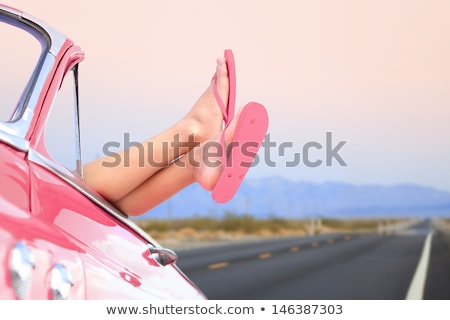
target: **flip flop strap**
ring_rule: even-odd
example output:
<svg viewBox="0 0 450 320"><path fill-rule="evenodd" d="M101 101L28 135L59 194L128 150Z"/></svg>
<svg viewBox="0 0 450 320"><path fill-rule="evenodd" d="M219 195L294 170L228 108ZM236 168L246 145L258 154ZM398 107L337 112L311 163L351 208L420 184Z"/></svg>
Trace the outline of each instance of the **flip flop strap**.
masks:
<svg viewBox="0 0 450 320"><path fill-rule="evenodd" d="M217 87L217 77L215 73L212 79L213 85L213 92L217 102L222 112L223 117L225 124L225 126L227 126L229 122L228 115L228 109L223 102L219 94Z"/></svg>

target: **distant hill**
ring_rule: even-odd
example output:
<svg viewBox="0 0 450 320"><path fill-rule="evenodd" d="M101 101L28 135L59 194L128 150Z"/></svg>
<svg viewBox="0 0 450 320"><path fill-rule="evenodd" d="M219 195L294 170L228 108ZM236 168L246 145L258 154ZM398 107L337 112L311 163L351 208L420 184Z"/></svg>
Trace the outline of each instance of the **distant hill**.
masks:
<svg viewBox="0 0 450 320"><path fill-rule="evenodd" d="M347 183L335 182L316 183L304 181L292 181L278 177L269 177L257 179L246 179L233 200L225 204L217 204L211 198L211 194L197 185L192 185L162 204L139 218L185 218L195 216L204 216L219 217L228 212L232 212L236 214L250 214L258 218L265 218L271 216L291 218L302 218L316 216L343 218L349 217L412 216L450 216L450 193L423 186L408 184L403 184L391 186L373 185L356 185Z"/></svg>

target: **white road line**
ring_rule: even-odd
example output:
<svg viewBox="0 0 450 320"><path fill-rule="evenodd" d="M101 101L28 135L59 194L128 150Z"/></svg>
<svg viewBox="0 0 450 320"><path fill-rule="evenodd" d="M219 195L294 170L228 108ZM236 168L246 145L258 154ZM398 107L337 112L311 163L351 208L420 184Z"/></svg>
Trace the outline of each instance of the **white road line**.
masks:
<svg viewBox="0 0 450 320"><path fill-rule="evenodd" d="M423 294L425 286L426 278L429 262L433 232L432 230L427 236L425 240L421 256L415 272L414 276L407 293L406 300L423 300Z"/></svg>

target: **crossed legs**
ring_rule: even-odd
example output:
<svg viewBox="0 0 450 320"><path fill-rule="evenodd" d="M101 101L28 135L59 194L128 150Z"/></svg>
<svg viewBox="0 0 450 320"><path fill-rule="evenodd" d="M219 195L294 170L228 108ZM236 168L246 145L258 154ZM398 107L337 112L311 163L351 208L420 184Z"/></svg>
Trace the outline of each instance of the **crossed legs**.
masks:
<svg viewBox="0 0 450 320"><path fill-rule="evenodd" d="M167 130L141 143L139 147L132 147L118 153L114 159L124 159L126 154L128 162L122 161L116 165L110 167L104 163L112 163L112 156L108 156L92 161L84 166L84 179L96 191L111 202L128 215L138 215L146 212L187 186L195 182L199 183L205 190L212 190L221 172L221 166L207 166L204 162L204 146L209 141L218 141L222 128L222 113L213 92L213 82L195 104L188 114ZM217 90L226 106L228 96L229 84L225 58L217 60L216 75ZM232 141L235 125L234 119L225 132L225 143ZM151 156L153 161L142 161L142 156L146 157Z"/></svg>

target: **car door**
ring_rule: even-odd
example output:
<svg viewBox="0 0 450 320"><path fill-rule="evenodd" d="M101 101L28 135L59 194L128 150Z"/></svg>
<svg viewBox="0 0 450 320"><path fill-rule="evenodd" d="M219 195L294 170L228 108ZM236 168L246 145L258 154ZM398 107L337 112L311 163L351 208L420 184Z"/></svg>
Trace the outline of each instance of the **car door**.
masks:
<svg viewBox="0 0 450 320"><path fill-rule="evenodd" d="M77 248L73 248L70 242L56 230L42 223L31 215L29 209L29 171L23 152L17 150L12 146L0 142L0 175L1 179L0 190L0 263L0 299L59 299L70 293L72 298L84 298L84 282L83 270ZM64 285L61 281L67 281ZM56 283L59 279L61 283Z"/></svg>

